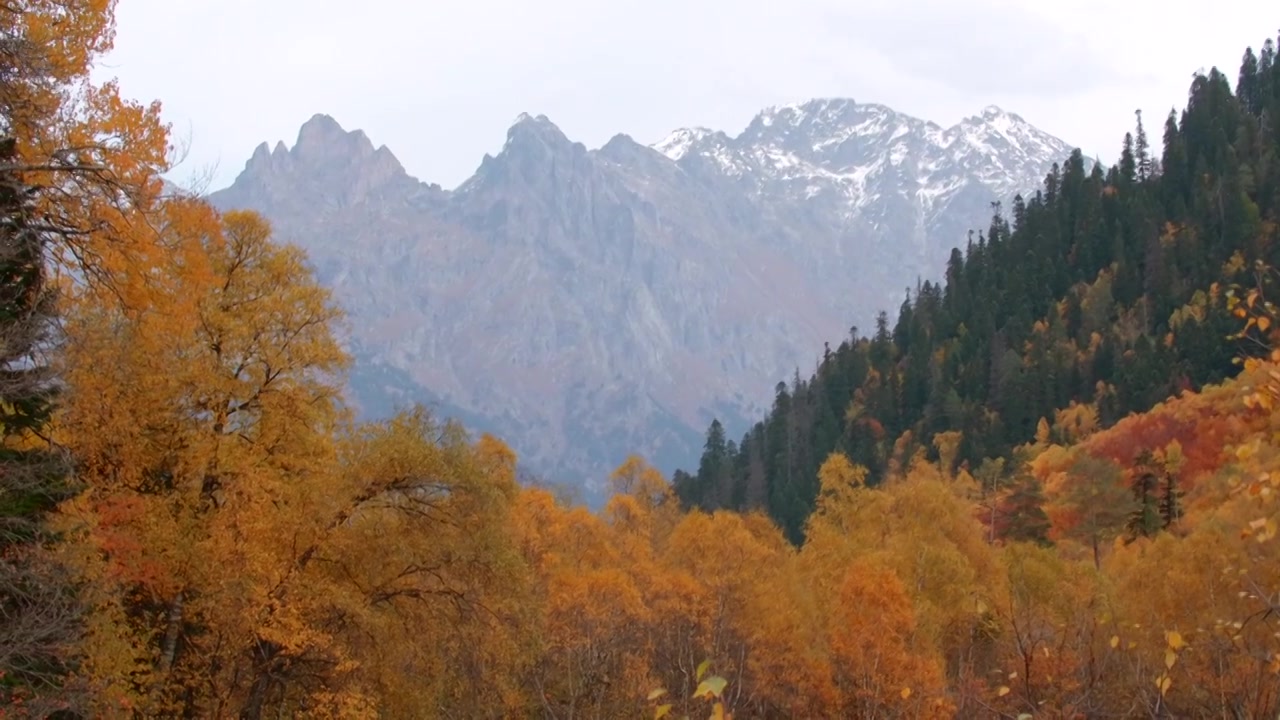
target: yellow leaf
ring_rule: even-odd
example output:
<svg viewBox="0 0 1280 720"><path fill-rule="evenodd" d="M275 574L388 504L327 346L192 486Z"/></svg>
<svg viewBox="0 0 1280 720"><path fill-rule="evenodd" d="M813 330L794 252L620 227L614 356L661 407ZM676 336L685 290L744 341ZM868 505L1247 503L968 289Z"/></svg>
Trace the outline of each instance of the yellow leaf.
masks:
<svg viewBox="0 0 1280 720"><path fill-rule="evenodd" d="M711 697L719 698L728 682L725 679L718 676L711 676L702 681L699 685L694 694L694 698Z"/></svg>
<svg viewBox="0 0 1280 720"><path fill-rule="evenodd" d="M1166 635L1168 646L1175 650L1179 650L1186 646L1186 645L1179 631L1169 631Z"/></svg>
<svg viewBox="0 0 1280 720"><path fill-rule="evenodd" d="M1263 530L1258 533L1256 539L1259 543L1268 541L1275 537L1279 529L1274 519L1269 519L1265 522Z"/></svg>
<svg viewBox="0 0 1280 720"><path fill-rule="evenodd" d="M647 700L652 701L666 694L666 690L662 688L658 688L651 691L647 696Z"/></svg>
<svg viewBox="0 0 1280 720"><path fill-rule="evenodd" d="M696 679L700 681L705 674L709 668L711 662L709 658L700 663L696 670Z"/></svg>
<svg viewBox="0 0 1280 720"><path fill-rule="evenodd" d="M1263 316L1258 318L1257 325L1260 330L1265 332L1269 327L1271 323L1270 318Z"/></svg>
<svg viewBox="0 0 1280 720"><path fill-rule="evenodd" d="M1114 649L1118 647L1120 643L1120 640L1118 636L1113 636L1110 640L1110 647Z"/></svg>
<svg viewBox="0 0 1280 720"><path fill-rule="evenodd" d="M1171 679L1167 676L1162 676L1156 680L1156 684L1160 691L1161 695L1165 695L1171 686Z"/></svg>
<svg viewBox="0 0 1280 720"><path fill-rule="evenodd" d="M905 699L909 698L912 692L909 687L904 687L900 692L901 698Z"/></svg>
<svg viewBox="0 0 1280 720"><path fill-rule="evenodd" d="M997 691L997 696L1002 697L1010 693L1011 691L1009 687L1005 686L1001 686Z"/></svg>
<svg viewBox="0 0 1280 720"><path fill-rule="evenodd" d="M664 704L655 709L654 720L659 720L669 714L673 706L670 704Z"/></svg>
<svg viewBox="0 0 1280 720"><path fill-rule="evenodd" d="M1175 651L1170 649L1166 650L1165 661L1166 668L1171 669L1177 661L1177 655Z"/></svg>

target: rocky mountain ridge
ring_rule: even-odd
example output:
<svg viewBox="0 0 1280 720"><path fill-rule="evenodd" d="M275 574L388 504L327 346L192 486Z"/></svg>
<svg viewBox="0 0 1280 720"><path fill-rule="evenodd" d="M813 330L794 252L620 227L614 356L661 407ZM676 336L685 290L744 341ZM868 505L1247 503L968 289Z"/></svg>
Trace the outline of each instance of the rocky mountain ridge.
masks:
<svg viewBox="0 0 1280 720"><path fill-rule="evenodd" d="M763 110L737 137L701 128L679 130L649 147L620 134L595 151L569 139L545 116L520 115L496 156L485 156L475 174L452 192L411 177L386 147L375 147L363 131L345 131L333 118L318 114L303 125L293 147L260 145L234 183L210 197L221 208L254 208L271 220L279 238L302 245L351 317L347 340L358 361L351 391L357 404L374 415L413 399L425 399L509 440L529 468L549 479L596 489L628 452L640 452L666 470L695 461L706 424L717 415L737 434L771 402L773 384L810 369L824 342L838 343L854 325L870 329L879 310L893 311L918 278L938 278L951 249L990 221L990 203L1036 187L1071 147L994 106L947 129L876 105L826 99Z"/></svg>

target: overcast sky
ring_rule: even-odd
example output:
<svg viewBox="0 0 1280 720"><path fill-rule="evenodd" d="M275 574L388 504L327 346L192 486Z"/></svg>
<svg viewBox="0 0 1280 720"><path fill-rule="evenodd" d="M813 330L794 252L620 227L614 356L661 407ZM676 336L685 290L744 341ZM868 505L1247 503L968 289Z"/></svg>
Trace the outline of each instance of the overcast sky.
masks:
<svg viewBox="0 0 1280 720"><path fill-rule="evenodd" d="M651 144L676 127L702 125L737 134L760 108L818 97L850 97L860 102L877 102L947 126L994 103L1102 159L1112 160L1141 107L1158 143L1159 127L1171 107L1182 109L1193 72L1216 65L1234 80L1245 46L1257 47L1280 26L1273 0L1238 0L1228 3L1181 0L1067 0L1063 2L1014 2L1007 0L732 0L148 0L119 0L117 46L97 74L118 77L127 97L161 100L178 142L189 143L188 159L173 175L177 181L215 169L211 190L230 184L260 141L294 143L300 124L320 111L390 147L412 175L453 188L475 171L484 153L498 151L518 113L547 114L569 136L594 149L619 132Z"/></svg>

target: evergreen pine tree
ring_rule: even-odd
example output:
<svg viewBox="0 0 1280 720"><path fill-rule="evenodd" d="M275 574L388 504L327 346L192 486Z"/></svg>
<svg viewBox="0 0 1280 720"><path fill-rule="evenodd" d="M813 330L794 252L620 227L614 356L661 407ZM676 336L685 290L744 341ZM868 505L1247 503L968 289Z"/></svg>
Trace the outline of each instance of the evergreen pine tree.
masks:
<svg viewBox="0 0 1280 720"><path fill-rule="evenodd" d="M1144 181L1152 176L1152 160L1150 152L1149 141L1143 125L1141 109L1135 111L1137 121L1134 148L1137 164L1137 178Z"/></svg>
<svg viewBox="0 0 1280 720"><path fill-rule="evenodd" d="M1176 476L1173 472L1166 471L1162 485L1159 503L1159 510L1163 528L1168 529L1180 520L1182 514L1182 498L1185 493L1179 487Z"/></svg>
<svg viewBox="0 0 1280 720"><path fill-rule="evenodd" d="M1002 527L998 528L998 536L1007 541L1029 542L1045 546L1050 545L1049 534L1051 523L1043 508L1045 498L1042 486L1034 476L1028 473L1022 473L1016 478L1001 502L997 514Z"/></svg>
<svg viewBox="0 0 1280 720"><path fill-rule="evenodd" d="M1262 79L1259 75L1259 62L1253 51L1252 47L1248 47L1243 58L1237 84L1236 93L1239 100L1248 112L1255 115L1260 114L1263 108L1263 89L1261 85Z"/></svg>
<svg viewBox="0 0 1280 720"><path fill-rule="evenodd" d="M732 490L728 487L730 473L732 468L730 455L723 426L718 419L714 419L708 429L698 471L690 487L681 497L682 502L690 507L698 507L708 511L718 509L723 502L728 502Z"/></svg>
<svg viewBox="0 0 1280 720"><path fill-rule="evenodd" d="M1118 168L1121 178L1129 182L1134 182L1137 178L1137 159L1135 155L1133 134L1129 133L1125 133L1119 166Z"/></svg>
<svg viewBox="0 0 1280 720"><path fill-rule="evenodd" d="M1143 451L1136 460L1135 478L1131 486L1137 505L1131 513L1126 525L1132 537L1142 536L1148 537L1156 533L1162 526L1159 505L1159 479L1153 471L1154 462L1150 451Z"/></svg>
<svg viewBox="0 0 1280 720"><path fill-rule="evenodd" d="M75 633L76 604L67 580L44 551L53 540L42 523L44 514L68 495L67 460L44 439L55 396L55 380L45 358L52 350L53 294L46 286L45 252L48 239L32 220L32 204L36 192L14 168L15 143L12 137L0 139L0 262L0 502L0 648L0 670L5 682L45 694L60 683L65 670L59 650Z"/></svg>

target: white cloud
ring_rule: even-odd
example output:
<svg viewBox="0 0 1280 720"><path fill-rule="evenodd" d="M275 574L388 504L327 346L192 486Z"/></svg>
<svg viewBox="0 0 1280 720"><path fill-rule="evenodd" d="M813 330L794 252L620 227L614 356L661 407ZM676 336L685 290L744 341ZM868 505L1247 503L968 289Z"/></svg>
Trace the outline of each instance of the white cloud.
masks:
<svg viewBox="0 0 1280 720"><path fill-rule="evenodd" d="M192 145L185 173L217 163L216 187L230 182L259 141L294 140L299 125L316 112L330 113L347 128L363 128L376 143L389 145L413 175L453 187L502 144L506 128L520 111L547 114L571 137L594 148L619 131L650 143L677 126L706 125L737 133L758 108L818 96L850 96L948 124L995 102L1094 154L1113 157L1139 106L1156 127L1171 107L1182 107L1193 70L1217 65L1233 79L1245 45L1257 46L1275 29L1255 22L1270 5L1257 0L1237 3L1228 11L1186 0L1077 0L1068 4L986 0L961 5L949 0L903 0L877 5L826 0L749 0L688 3L683 0L583 0L423 2L388 0L120 0L116 49L99 74L119 77L125 93L140 100L160 99L179 139L189 135Z"/></svg>

